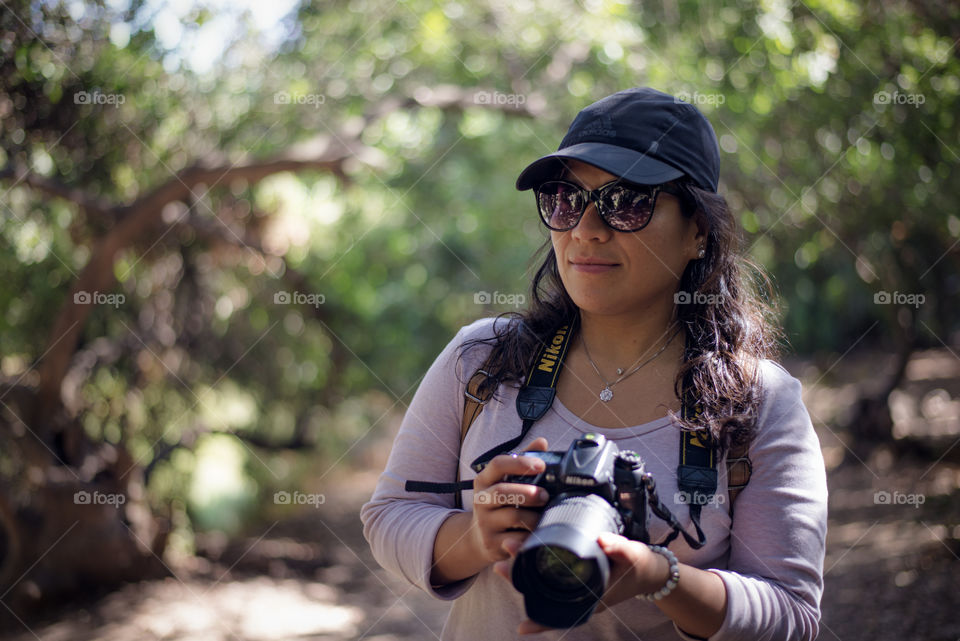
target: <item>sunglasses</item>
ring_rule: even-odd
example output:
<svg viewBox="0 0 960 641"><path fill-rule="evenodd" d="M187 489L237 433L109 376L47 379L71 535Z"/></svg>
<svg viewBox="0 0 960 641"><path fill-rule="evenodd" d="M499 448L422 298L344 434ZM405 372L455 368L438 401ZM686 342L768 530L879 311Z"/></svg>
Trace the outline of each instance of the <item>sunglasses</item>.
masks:
<svg viewBox="0 0 960 641"><path fill-rule="evenodd" d="M578 185L562 180L551 180L543 183L534 190L540 216L546 226L553 231L567 231L576 227L591 202L595 204L598 214L606 225L617 231L626 232L636 232L647 226L652 218L658 196L661 191L680 197L680 191L668 185L643 185L630 183L619 180L605 184L594 190L588 190Z"/></svg>

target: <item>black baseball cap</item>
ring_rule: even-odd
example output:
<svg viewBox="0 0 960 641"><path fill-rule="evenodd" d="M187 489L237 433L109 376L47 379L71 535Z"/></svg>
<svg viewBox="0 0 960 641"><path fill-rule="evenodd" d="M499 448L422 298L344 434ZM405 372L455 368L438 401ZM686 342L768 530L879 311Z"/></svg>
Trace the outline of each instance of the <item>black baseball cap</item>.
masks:
<svg viewBox="0 0 960 641"><path fill-rule="evenodd" d="M608 96L583 109L574 120L556 152L538 159L523 170L516 183L517 190L528 190L558 175L563 159L576 159L590 164L632 182L643 184L661 184L687 175L701 189L717 192L719 176L719 147L712 127L704 115L693 105L668 94L649 88L632 88Z"/></svg>

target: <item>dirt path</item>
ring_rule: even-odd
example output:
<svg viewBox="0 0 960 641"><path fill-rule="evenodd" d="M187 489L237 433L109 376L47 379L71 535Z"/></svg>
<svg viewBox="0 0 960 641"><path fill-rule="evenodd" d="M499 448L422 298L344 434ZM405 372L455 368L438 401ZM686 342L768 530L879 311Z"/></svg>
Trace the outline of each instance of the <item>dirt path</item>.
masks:
<svg viewBox="0 0 960 641"><path fill-rule="evenodd" d="M196 561L189 566L174 568L175 577L129 585L102 598L82 604L73 604L47 617L57 622L30 624L30 628L7 638L11 641L137 641L152 639L175 641L266 641L294 639L324 641L366 639L372 641L405 641L437 639L450 604L434 600L379 568L366 545L357 513L360 505L356 500L332 506L293 521L265 524L263 535L233 542L220 552L219 562Z"/></svg>
<svg viewBox="0 0 960 641"><path fill-rule="evenodd" d="M60 622L31 626L34 630L11 637L12 641L129 641L147 639L190 641L307 639L321 641L411 641L438 638L449 605L429 598L378 567L363 539L355 500L294 521L268 525L265 536L234 543L222 552L220 562L176 570L179 577L127 586L97 601L62 613ZM845 467L830 474L831 516L826 561L821 640L954 641L960 639L960 507L955 489L960 482L960 469L945 466L926 474L928 466L901 463L883 472L881 461L873 466L884 473L875 477L867 467ZM906 504L908 493L924 495L923 505ZM876 502L876 492L890 491L890 503Z"/></svg>

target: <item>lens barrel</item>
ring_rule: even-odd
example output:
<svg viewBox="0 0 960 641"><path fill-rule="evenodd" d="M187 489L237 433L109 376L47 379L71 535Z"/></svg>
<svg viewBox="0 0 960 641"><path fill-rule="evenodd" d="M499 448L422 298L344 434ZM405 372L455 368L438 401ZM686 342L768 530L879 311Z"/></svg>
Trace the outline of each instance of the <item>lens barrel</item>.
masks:
<svg viewBox="0 0 960 641"><path fill-rule="evenodd" d="M537 528L527 539L519 551L513 567L512 578L515 588L523 594L527 615L535 622L555 628L569 628L586 622L602 596L609 579L609 561L597 542L597 537L603 532L624 533L624 523L618 510L605 499L595 494L565 493L554 497L547 505Z"/></svg>

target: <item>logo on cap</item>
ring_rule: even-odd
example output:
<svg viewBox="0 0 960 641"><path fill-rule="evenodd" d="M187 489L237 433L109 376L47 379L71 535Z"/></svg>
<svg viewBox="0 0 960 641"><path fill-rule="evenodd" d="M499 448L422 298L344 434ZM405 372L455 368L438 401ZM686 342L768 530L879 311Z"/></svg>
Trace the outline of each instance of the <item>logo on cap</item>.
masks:
<svg viewBox="0 0 960 641"><path fill-rule="evenodd" d="M613 121L609 115L602 115L584 127L580 134L581 139L589 136L616 137L617 133L613 125Z"/></svg>

